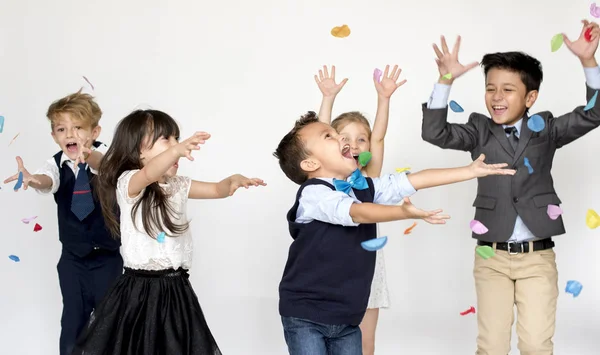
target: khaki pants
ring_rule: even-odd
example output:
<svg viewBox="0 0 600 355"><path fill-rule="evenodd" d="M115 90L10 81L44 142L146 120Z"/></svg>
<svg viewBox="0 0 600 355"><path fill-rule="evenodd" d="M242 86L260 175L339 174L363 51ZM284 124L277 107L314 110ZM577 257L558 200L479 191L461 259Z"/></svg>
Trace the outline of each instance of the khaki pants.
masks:
<svg viewBox="0 0 600 355"><path fill-rule="evenodd" d="M509 355L515 304L517 309L517 325L518 345L521 355L553 355L553 341L558 293L558 276L554 250L544 250L510 255L507 251L495 250L495 256L485 260L475 253L474 275L477 297L477 307L478 331L476 355Z"/></svg>

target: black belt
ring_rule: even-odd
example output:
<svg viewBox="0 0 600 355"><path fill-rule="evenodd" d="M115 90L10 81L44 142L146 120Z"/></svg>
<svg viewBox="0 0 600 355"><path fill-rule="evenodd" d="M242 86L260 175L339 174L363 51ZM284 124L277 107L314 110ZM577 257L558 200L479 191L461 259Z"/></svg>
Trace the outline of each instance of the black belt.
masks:
<svg viewBox="0 0 600 355"><path fill-rule="evenodd" d="M504 242L496 243L496 249L499 250L507 251L511 254L527 253L530 252L549 249L553 248L555 245L551 238L548 238L540 240L534 241L532 244L533 250L530 250L530 242ZM482 241L478 240L477 244L483 246L488 246L493 247L493 243L491 242Z"/></svg>

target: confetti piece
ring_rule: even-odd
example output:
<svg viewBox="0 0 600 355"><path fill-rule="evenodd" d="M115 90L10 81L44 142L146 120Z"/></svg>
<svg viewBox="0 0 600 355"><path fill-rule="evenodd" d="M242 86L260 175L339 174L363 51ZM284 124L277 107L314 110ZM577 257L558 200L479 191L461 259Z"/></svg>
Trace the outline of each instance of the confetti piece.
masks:
<svg viewBox="0 0 600 355"><path fill-rule="evenodd" d="M159 243L164 243L165 241L165 232L161 232L157 237L158 244Z"/></svg>
<svg viewBox="0 0 600 355"><path fill-rule="evenodd" d="M481 257L484 259L488 259L496 255L493 248L489 246L478 246L476 249L476 253Z"/></svg>
<svg viewBox="0 0 600 355"><path fill-rule="evenodd" d="M598 18L600 18L600 7L597 7L595 2L590 5L590 12L591 16Z"/></svg>
<svg viewBox="0 0 600 355"><path fill-rule="evenodd" d="M573 297L577 297L580 293L582 289L582 284L579 282L574 280L570 280L569 282L568 280L566 287L565 292L573 294Z"/></svg>
<svg viewBox="0 0 600 355"><path fill-rule="evenodd" d="M0 133L2 133L3 132L4 122L5 119L4 116L0 116Z"/></svg>
<svg viewBox="0 0 600 355"><path fill-rule="evenodd" d="M396 171L397 173L401 173L407 171L411 169L410 167L406 167L402 168L397 168Z"/></svg>
<svg viewBox="0 0 600 355"><path fill-rule="evenodd" d="M26 224L28 224L32 221L38 217L36 216L31 216L33 217L23 218L21 221Z"/></svg>
<svg viewBox="0 0 600 355"><path fill-rule="evenodd" d="M600 224L600 217L593 209L589 209L587 212L586 219L586 224L590 229L594 229L598 227Z"/></svg>
<svg viewBox="0 0 600 355"><path fill-rule="evenodd" d="M368 251L374 251L378 250L382 248L386 245L387 241L387 236L383 236L385 237L381 237L368 240L361 243L362 248Z"/></svg>
<svg viewBox="0 0 600 355"><path fill-rule="evenodd" d="M584 35L584 39L585 37L586 41L591 42L592 38L591 31L592 33L592 28L588 28L585 32Z"/></svg>
<svg viewBox="0 0 600 355"><path fill-rule="evenodd" d="M475 308L472 305L468 310L461 312L460 313L461 316L464 316L471 313L475 314L476 312Z"/></svg>
<svg viewBox="0 0 600 355"><path fill-rule="evenodd" d="M453 100L452 99L449 103L449 105L452 111L455 112L464 112L464 110L458 103Z"/></svg>
<svg viewBox="0 0 600 355"><path fill-rule="evenodd" d="M370 152L366 151L365 152L361 152L358 157L358 163L363 167L367 165L371 159L372 158L372 154Z"/></svg>
<svg viewBox="0 0 600 355"><path fill-rule="evenodd" d="M9 146L13 143L20 134L20 132L16 134L9 144Z"/></svg>
<svg viewBox="0 0 600 355"><path fill-rule="evenodd" d="M556 52L562 45L563 43L563 39L564 39L562 34L558 34L554 36L553 36L551 40L551 50L552 52Z"/></svg>
<svg viewBox="0 0 600 355"><path fill-rule="evenodd" d="M42 230L41 224L40 226L37 222L34 227L34 232L38 232L38 231Z"/></svg>
<svg viewBox="0 0 600 355"><path fill-rule="evenodd" d="M331 35L335 36L333 37L344 38L349 36L351 32L349 27L345 24L343 25L334 27L331 31Z"/></svg>
<svg viewBox="0 0 600 355"><path fill-rule="evenodd" d="M448 73L444 75L443 74L442 78L448 80L452 79L452 73Z"/></svg>
<svg viewBox="0 0 600 355"><path fill-rule="evenodd" d="M530 130L534 132L538 132L542 131L545 127L545 123L543 118L539 115L535 114L528 118L527 125Z"/></svg>
<svg viewBox="0 0 600 355"><path fill-rule="evenodd" d="M481 222L476 220L472 220L470 223L470 227L471 229L474 233L479 235L487 233L488 231L487 227L484 226Z"/></svg>
<svg viewBox="0 0 600 355"><path fill-rule="evenodd" d="M20 171L18 177L17 182L14 187L14 191L18 191L22 186L23 180L23 173L21 172Z"/></svg>
<svg viewBox="0 0 600 355"><path fill-rule="evenodd" d="M381 78L383 73L382 72L380 69L376 68L374 71L373 75L374 77L377 81L379 83L381 82Z"/></svg>
<svg viewBox="0 0 600 355"><path fill-rule="evenodd" d="M83 75L83 79L91 86L92 90L96 90L95 89L92 83L84 76Z"/></svg>
<svg viewBox="0 0 600 355"><path fill-rule="evenodd" d="M547 209L547 213L550 219L555 220L563 213L562 209L559 206L555 205L548 205Z"/></svg>
<svg viewBox="0 0 600 355"><path fill-rule="evenodd" d="M20 260L20 258L18 256L14 255L9 255L9 259L13 260L15 262L19 262Z"/></svg>
<svg viewBox="0 0 600 355"><path fill-rule="evenodd" d="M593 108L595 105L597 99L598 93L598 91L596 91L592 98L591 98L587 104L584 108L584 111L587 111Z"/></svg>
<svg viewBox="0 0 600 355"><path fill-rule="evenodd" d="M406 235L410 234L415 227L416 227L417 223L418 222L414 222L413 225L412 225L404 231L404 235Z"/></svg>
<svg viewBox="0 0 600 355"><path fill-rule="evenodd" d="M528 168L528 172L530 175L533 174L534 171L530 163L528 158L526 157L524 157L524 165Z"/></svg>

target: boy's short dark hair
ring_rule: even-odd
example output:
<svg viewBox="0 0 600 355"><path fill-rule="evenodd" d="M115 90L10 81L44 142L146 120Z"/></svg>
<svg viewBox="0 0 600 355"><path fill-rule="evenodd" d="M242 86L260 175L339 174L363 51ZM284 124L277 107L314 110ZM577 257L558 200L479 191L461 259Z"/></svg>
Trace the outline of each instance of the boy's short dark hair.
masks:
<svg viewBox="0 0 600 355"><path fill-rule="evenodd" d="M484 73L487 78L488 71L494 68L508 70L519 74L522 81L526 88L527 92L534 90L540 91L539 90L543 77L542 66L539 60L522 52L504 52L500 53L492 53L484 55L480 65L484 68Z"/></svg>
<svg viewBox="0 0 600 355"><path fill-rule="evenodd" d="M304 183L308 179L308 175L305 171L301 169L300 164L303 160L307 158L309 153L306 149L304 143L301 139L299 133L300 130L310 124L318 122L318 117L314 111L309 111L294 123L294 127L282 139L273 155L279 160L279 164L282 170L289 179L300 185Z"/></svg>

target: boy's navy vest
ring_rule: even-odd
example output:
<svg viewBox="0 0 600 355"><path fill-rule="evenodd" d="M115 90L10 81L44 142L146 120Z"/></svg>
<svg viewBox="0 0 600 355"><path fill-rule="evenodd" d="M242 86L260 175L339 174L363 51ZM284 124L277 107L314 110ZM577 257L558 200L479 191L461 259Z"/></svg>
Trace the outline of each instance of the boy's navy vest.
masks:
<svg viewBox="0 0 600 355"><path fill-rule="evenodd" d="M315 220L304 224L295 222L300 197L305 187L318 184L327 186L334 190L334 186L320 179L309 179L298 190L295 203L287 215L290 233L294 240L290 246L288 258L279 288L280 297L279 310L281 316L301 318L315 322L332 325L359 325L366 311L376 262L376 253L367 251L361 247L361 242L377 237L376 224L361 224L355 227L348 227L331 224ZM371 179L366 177L369 188L364 190L353 190L358 200L370 203L374 200L375 190Z"/></svg>
<svg viewBox="0 0 600 355"><path fill-rule="evenodd" d="M60 165L63 152L61 151L53 156L60 172L60 185L54 196L57 206L59 234L59 238L65 249L80 257L86 256L96 249L117 250L120 246L120 241L116 240L112 237L110 232L106 227L102 213L101 206L94 194L93 180L94 176L90 169L86 169L89 179L95 206L94 210L81 222L71 211L71 204L75 182L76 178L71 168L66 164ZM97 148L103 143L99 142L95 142L93 146Z"/></svg>

